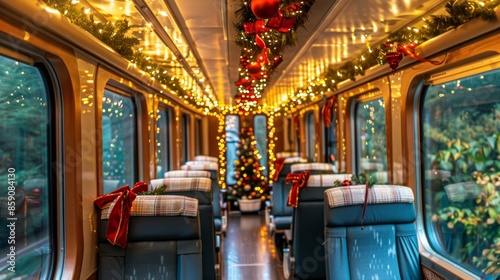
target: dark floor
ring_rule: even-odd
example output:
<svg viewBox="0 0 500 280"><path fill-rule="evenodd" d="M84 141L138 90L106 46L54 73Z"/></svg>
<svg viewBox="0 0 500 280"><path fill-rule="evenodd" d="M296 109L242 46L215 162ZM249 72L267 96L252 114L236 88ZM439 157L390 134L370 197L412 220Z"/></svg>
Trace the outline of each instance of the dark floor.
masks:
<svg viewBox="0 0 500 280"><path fill-rule="evenodd" d="M264 214L262 210L261 213L253 214L241 214L238 212L230 212L228 219L227 236L223 239L222 252L222 280L254 279L263 280L275 279L279 280L283 279L282 267L274 247L272 238L269 234L265 221Z"/></svg>

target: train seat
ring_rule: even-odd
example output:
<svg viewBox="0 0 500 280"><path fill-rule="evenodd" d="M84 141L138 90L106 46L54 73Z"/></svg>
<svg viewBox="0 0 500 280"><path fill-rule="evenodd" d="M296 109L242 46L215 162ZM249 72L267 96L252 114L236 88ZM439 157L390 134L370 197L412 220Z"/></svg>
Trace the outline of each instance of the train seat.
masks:
<svg viewBox="0 0 500 280"><path fill-rule="evenodd" d="M198 155L193 158L193 161L198 162L202 161L201 162L205 161L218 163L219 161L220 160L216 157L209 156L203 155Z"/></svg>
<svg viewBox="0 0 500 280"><path fill-rule="evenodd" d="M365 197L367 187L363 185L356 185L329 189L324 194L325 205L324 214L325 248L326 258L327 279L412 279L421 279L418 243L415 224L416 216L414 205L414 196L412 190L406 186L383 185L375 185L369 188Z"/></svg>
<svg viewBox="0 0 500 280"><path fill-rule="evenodd" d="M277 178L273 183L272 187L271 200L271 214L269 219L269 223L270 233L276 230L279 232L283 230L287 230L290 228L291 220L291 208L286 205L286 201L288 193L284 188L286 175L291 172L291 165L298 163L304 163L308 160L303 158L297 157L290 157L284 159L282 167Z"/></svg>
<svg viewBox="0 0 500 280"><path fill-rule="evenodd" d="M288 151L283 151L281 152L277 152L276 154L276 158L286 158L284 159L291 157L300 157L300 154L298 152Z"/></svg>
<svg viewBox="0 0 500 280"><path fill-rule="evenodd" d="M319 174L309 176L306 186L300 189L298 193L297 207L291 207L293 210L293 216L291 230L287 234L287 241L286 246L283 250L283 270L286 278L295 279L322 279L326 278L323 241L324 243L324 224L323 226L324 201L323 194L325 190L329 189L345 180L351 180L351 174Z"/></svg>
<svg viewBox="0 0 500 280"><path fill-rule="evenodd" d="M211 178L211 174L209 171L201 170L173 170L164 173L164 178L189 178L198 177ZM221 217L216 215L221 213L219 200L213 198L214 219L214 228L216 232L216 247L219 251L221 242L220 238L222 225ZM212 178L212 198L217 197L217 191L213 191L216 187L218 191L218 186L215 184Z"/></svg>
<svg viewBox="0 0 500 280"><path fill-rule="evenodd" d="M222 208L222 202L220 190L219 185L218 168L218 164L214 162L206 161L202 162L198 161L187 161L181 168L182 170L203 171L208 171L210 174L210 178L212 181L212 193L214 216L214 225L215 229L218 234L225 234L227 227L227 216Z"/></svg>
<svg viewBox="0 0 500 280"><path fill-rule="evenodd" d="M163 279L167 278L186 279L202 279L202 268L200 222L198 212L198 200L182 196L168 196L138 195L133 202L129 222L126 246L113 245L106 239L106 231L111 207L104 208L101 213L99 237L99 260L98 279Z"/></svg>
<svg viewBox="0 0 500 280"><path fill-rule="evenodd" d="M292 221L292 207L287 206L288 195L292 186L292 183L286 183L284 178L278 179L277 185L273 185L273 191L272 198L273 202L272 213L273 226L275 231L287 230L289 229ZM334 173L332 165L328 163L305 163L301 160L298 162L292 162L287 167L285 159L285 166L282 168L285 169L285 176L290 173L299 173L303 171L310 171L310 175L321 174L330 174Z"/></svg>
<svg viewBox="0 0 500 280"><path fill-rule="evenodd" d="M201 229L202 251L203 275L203 279L215 279L218 277L219 269L219 261L218 252L216 252L215 239L214 219L212 201L212 180L208 178L195 177L193 178L171 178L155 179L150 181L150 185L151 191L160 188L161 194L172 195L182 195L198 199L198 204Z"/></svg>

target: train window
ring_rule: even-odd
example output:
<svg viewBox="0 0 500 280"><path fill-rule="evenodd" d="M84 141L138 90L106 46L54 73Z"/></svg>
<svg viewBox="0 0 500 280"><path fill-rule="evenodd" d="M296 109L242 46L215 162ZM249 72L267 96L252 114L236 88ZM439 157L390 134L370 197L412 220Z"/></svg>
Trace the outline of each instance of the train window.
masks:
<svg viewBox="0 0 500 280"><path fill-rule="evenodd" d="M186 162L190 160L190 150L189 152L190 134L190 116L186 114L182 114L182 133L183 153L184 161Z"/></svg>
<svg viewBox="0 0 500 280"><path fill-rule="evenodd" d="M156 129L157 141L157 151L156 149L157 157L157 178L163 178L166 171L170 170L170 166L171 144L170 140L171 138L171 109L169 108L167 109L162 109L158 110L157 117L157 125Z"/></svg>
<svg viewBox="0 0 500 280"><path fill-rule="evenodd" d="M297 151L297 153L301 154L300 135L300 121L299 119L300 115L296 115L292 120L293 124L293 137L295 137L294 141L295 145L295 151Z"/></svg>
<svg viewBox="0 0 500 280"><path fill-rule="evenodd" d="M268 170L267 166L268 162L267 139L267 117L264 115L257 115L254 119L254 129L255 133L254 134L256 142L256 147L259 152L260 157L259 163L261 167L265 167L261 174L268 177Z"/></svg>
<svg viewBox="0 0 500 280"><path fill-rule="evenodd" d="M309 160L313 160L313 162L316 158L316 146L317 148L316 133L315 121L314 112L310 111L305 114L305 122L306 120L305 127L306 131L305 135L306 141L306 156Z"/></svg>
<svg viewBox="0 0 500 280"><path fill-rule="evenodd" d="M325 162L329 162L336 163L337 157L337 139L336 110L335 106L334 106L331 111L331 123L329 127L325 127L325 159L324 157ZM338 168L338 163L337 166Z"/></svg>
<svg viewBox="0 0 500 280"><path fill-rule="evenodd" d="M358 173L362 173L379 177L377 174L387 171L387 155L385 103L382 97L378 99L362 102L357 102L355 105L355 116L356 126L355 130L356 148L356 170Z"/></svg>
<svg viewBox="0 0 500 280"><path fill-rule="evenodd" d="M199 155L203 154L202 151L203 144L202 137L203 133L202 132L202 120L200 119L196 119L195 122L195 134L196 132L195 139L195 155Z"/></svg>
<svg viewBox="0 0 500 280"><path fill-rule="evenodd" d="M0 233L0 279L34 279L49 278L53 262L55 239L53 232L55 221L51 218L57 204L55 200L55 181L52 177L52 165L55 160L53 153L55 149L52 130L51 111L51 100L43 70L0 55L0 132L3 136L0 140L0 174L2 189L0 197L0 218L1 222Z"/></svg>
<svg viewBox="0 0 500 280"><path fill-rule="evenodd" d="M102 137L104 194L116 188L126 184L132 186L135 182L137 178L137 170L136 165L137 159L136 155L137 145L137 127L136 106L133 98L122 95L106 89L104 92L102 107Z"/></svg>
<svg viewBox="0 0 500 280"><path fill-rule="evenodd" d="M226 185L235 185L237 182L234 175L235 167L234 161L238 158L236 153L240 139L239 138L239 132L240 128L239 117L236 115L227 115L225 118L225 124L226 146Z"/></svg>
<svg viewBox="0 0 500 280"><path fill-rule="evenodd" d="M465 266L479 274L488 266L499 258L500 224L500 96L500 69L427 87L422 99L420 116L422 175L423 196L425 204L426 230L431 244L435 250L457 263Z"/></svg>

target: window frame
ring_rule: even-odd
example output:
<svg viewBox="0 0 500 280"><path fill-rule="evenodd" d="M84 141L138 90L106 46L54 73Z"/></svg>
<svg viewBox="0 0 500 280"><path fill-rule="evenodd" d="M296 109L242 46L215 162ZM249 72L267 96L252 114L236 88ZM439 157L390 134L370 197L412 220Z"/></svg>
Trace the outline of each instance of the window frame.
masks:
<svg viewBox="0 0 500 280"><path fill-rule="evenodd" d="M108 83L105 87L101 97L105 96L106 91L113 93L122 97L130 99L132 102L133 109L135 114L134 120L133 127L135 134L133 138L133 145L132 143L133 150L132 154L133 158L132 171L132 182L124 182L131 186L139 180L139 168L140 154L139 150L140 138L141 131L140 130L140 102L137 94L131 90L125 90L119 87L113 86L112 84ZM103 155L104 151L104 147L101 147L101 175L104 181L104 159ZM101 126L100 125L101 133L101 140L104 134L102 128L103 128L102 124L104 123L103 118L102 110L100 110ZM102 193L105 193L104 189ZM103 143L101 142L101 146Z"/></svg>

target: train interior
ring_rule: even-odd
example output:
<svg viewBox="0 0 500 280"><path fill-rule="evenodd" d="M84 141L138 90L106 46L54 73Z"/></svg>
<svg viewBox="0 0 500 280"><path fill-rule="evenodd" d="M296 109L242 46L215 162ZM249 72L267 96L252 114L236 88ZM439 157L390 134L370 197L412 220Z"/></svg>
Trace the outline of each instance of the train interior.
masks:
<svg viewBox="0 0 500 280"><path fill-rule="evenodd" d="M0 2L0 173L0 279L412 279L500 279L500 34L500 0L403 0L381 1L349 0L20 0Z"/></svg>

